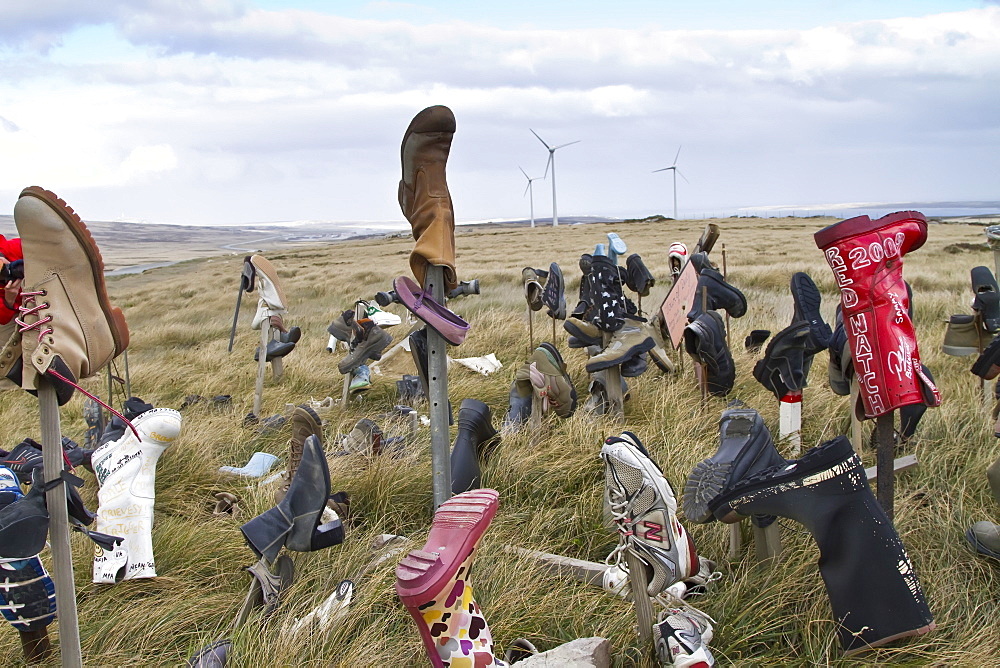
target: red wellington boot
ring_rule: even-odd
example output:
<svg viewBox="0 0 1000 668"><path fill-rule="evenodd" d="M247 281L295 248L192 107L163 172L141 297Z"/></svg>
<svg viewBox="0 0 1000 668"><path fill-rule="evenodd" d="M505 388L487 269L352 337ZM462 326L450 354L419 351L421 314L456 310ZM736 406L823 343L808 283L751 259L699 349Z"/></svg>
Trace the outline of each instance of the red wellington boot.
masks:
<svg viewBox="0 0 1000 668"><path fill-rule="evenodd" d="M940 404L940 393L922 369L913 324L908 312L909 299L902 275L902 257L908 252L919 248L927 238L927 224L923 214L913 211L891 213L873 222L867 215L851 218L827 227L815 233L814 238L818 247L823 250L841 291L842 310L860 390L864 417L874 418L905 405L923 403L932 407ZM861 406L855 408L860 418Z"/></svg>

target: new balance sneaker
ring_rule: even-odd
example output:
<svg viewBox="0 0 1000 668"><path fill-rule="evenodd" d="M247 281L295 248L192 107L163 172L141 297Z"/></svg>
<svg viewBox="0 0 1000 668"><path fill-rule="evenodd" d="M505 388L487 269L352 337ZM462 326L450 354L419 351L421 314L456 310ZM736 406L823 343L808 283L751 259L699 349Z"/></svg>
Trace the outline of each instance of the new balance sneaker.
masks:
<svg viewBox="0 0 1000 668"><path fill-rule="evenodd" d="M677 668L710 668L716 664L707 644L713 639L713 627L707 618L687 609L669 608L661 613L653 627L653 637L657 655L661 665Z"/></svg>
<svg viewBox="0 0 1000 668"><path fill-rule="evenodd" d="M693 541L676 518L677 504L673 491L657 465L650 459L638 438L630 432L623 432L620 436L607 438L600 453L605 465L606 499L612 519L619 532L619 545L608 558L620 564L624 561L624 550L630 550L647 566L648 578L647 594L655 597L672 584L690 577L700 571L700 563Z"/></svg>

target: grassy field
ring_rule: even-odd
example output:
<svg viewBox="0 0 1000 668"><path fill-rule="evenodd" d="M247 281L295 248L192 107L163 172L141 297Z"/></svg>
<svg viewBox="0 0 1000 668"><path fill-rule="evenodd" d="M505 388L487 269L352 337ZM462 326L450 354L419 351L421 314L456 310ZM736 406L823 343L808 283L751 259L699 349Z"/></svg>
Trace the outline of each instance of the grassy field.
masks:
<svg viewBox="0 0 1000 668"><path fill-rule="evenodd" d="M181 437L159 460L153 537L158 577L110 586L91 584L92 546L82 535L72 536L84 663L92 666L179 665L201 646L226 635L248 587L253 556L239 532L239 523L271 507L273 490L217 473L220 465L242 465L258 449L279 455L278 471L285 462L289 429L262 437L240 425L252 405L256 366L251 357L259 333L249 330L254 298L245 301L233 354L226 352L241 258L203 259L110 280L111 300L125 311L131 331L130 372L133 393L157 406L178 408L187 394L233 394L231 410L217 411L203 404L184 409ZM754 566L752 540L736 562L727 560L729 527L685 523L701 554L717 561L724 576L715 590L693 602L717 619L712 649L721 665L763 666L830 665L996 665L1000 644L997 564L973 554L962 536L971 522L1000 516L986 484L985 469L1000 453L976 379L967 372L972 360L943 355L944 320L952 313L971 313L970 267L993 264L980 226L932 225L926 246L906 257L904 274L913 286L921 355L936 377L945 402L927 413L911 447L921 464L897 478L896 521L939 627L934 633L859 657L842 659L812 539L795 524L782 529L785 552L781 563L765 570ZM502 505L480 548L472 579L500 652L517 636L527 637L543 650L578 637L609 637L617 665L651 665L636 641L631 604L599 589L555 578L502 549L508 543L594 561L602 561L617 541L601 520L603 473L599 453L601 440L626 428L638 434L678 493L693 465L716 451L722 399L700 400L688 360L683 374L665 375L653 368L632 382L624 423L581 415L547 419L538 447L530 447L526 432L505 439L484 472L484 485L499 490ZM370 540L379 533L400 533L422 545L432 517L428 428L424 427L400 459L337 458L331 461L332 489L350 492L355 513L345 544L316 553L293 553L298 578L278 611L262 626L258 617L234 633L234 665L396 666L427 665L416 629L393 591L395 559L381 565L357 582L356 601L343 625L323 635L293 637L282 629L325 599L339 582L367 564ZM505 367L490 378L453 365L448 385L455 408L467 396L487 402L499 427L514 373L527 354L527 322L519 270L559 262L566 276L571 307L579 284L578 257L615 230L660 280L642 306L647 311L658 306L667 289L667 247L674 240L693 246L707 220L526 229L460 228L457 239L459 278L479 278L483 293L451 303L473 326L454 358L495 353ZM271 254L291 304L288 321L303 328L302 342L286 360L283 381L265 383L263 415L281 413L286 404L339 395L342 379L326 346L326 327L337 312L390 287L392 278L408 272L409 239L367 240ZM833 219L741 219L719 220L723 235L713 254L718 263L725 243L729 278L749 298L748 314L730 322L738 378L732 396L761 411L770 428L777 429L777 401L751 377L755 357L742 349L750 329L779 330L791 322L790 275L808 271L824 294L823 314L832 321L836 301L833 277L811 235ZM847 398L835 396L826 385L826 353L819 353L803 396L803 442L808 447L849 430ZM327 445L362 417L375 417L396 403L395 377L378 376L362 401L324 415ZM24 392L0 394L0 448L40 435L36 400ZM556 337L583 403L587 390L584 353L568 348L561 327ZM233 491L245 499L243 519L215 518L209 504L217 491ZM63 433L83 442L82 395L62 408ZM0 629L0 658L9 666L21 661L16 633L5 624ZM85 471L84 499L96 510L96 480ZM535 340L552 329L543 313L535 315ZM104 375L87 381L89 391L107 394ZM391 330L397 342L406 332L401 325Z"/></svg>

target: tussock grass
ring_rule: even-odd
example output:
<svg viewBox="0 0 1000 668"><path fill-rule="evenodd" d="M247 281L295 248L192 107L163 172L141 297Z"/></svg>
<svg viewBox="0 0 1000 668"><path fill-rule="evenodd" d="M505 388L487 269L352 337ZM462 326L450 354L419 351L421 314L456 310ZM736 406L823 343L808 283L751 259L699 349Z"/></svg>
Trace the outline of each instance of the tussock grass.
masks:
<svg viewBox="0 0 1000 668"><path fill-rule="evenodd" d="M239 523L272 506L272 489L217 473L219 465L242 465L258 449L286 458L288 427L264 437L240 427L252 404L256 367L251 359L259 334L248 329L255 299L245 298L233 354L225 352L242 258L226 256L110 279L112 300L125 308L132 335L130 371L133 393L158 406L179 407L187 394L232 394L232 406L220 410L204 403L185 408L182 436L159 460L153 537L159 578L106 586L90 583L92 548L83 536L72 536L84 658L87 665L177 665L209 641L232 634L228 626L243 601L253 559L238 530ZM912 450L922 463L897 479L896 520L939 626L935 633L854 659L841 658L813 542L796 524L782 530L786 554L773 569L755 567L749 534L739 560L728 562L728 526L686 524L702 554L718 561L725 576L715 591L695 602L718 621L712 648L721 663L745 666L833 665L994 665L1000 653L997 566L971 553L962 536L970 522L998 516L983 473L1000 451L968 360L946 356L939 350L949 314L970 312L969 268L993 263L978 227L932 225L927 245L905 259L905 275L914 287L920 351L940 384L945 405L927 412ZM688 360L682 373L666 377L653 368L631 383L623 424L608 418L547 419L536 447L525 432L506 438L484 471L483 483L501 492L501 510L482 543L473 580L500 651L517 636L530 637L542 650L584 635L610 638L618 665L650 665L636 644L630 603L592 587L555 578L502 547L513 544L589 560L602 561L617 540L601 523L602 469L598 456L602 439L628 428L642 439L678 493L693 465L716 450L721 398L701 407ZM346 623L322 636L291 636L286 628L369 562L368 544L379 533L400 533L422 546L432 516L428 428L396 459L339 458L331 462L332 491L349 490L356 515L345 544L315 554L294 554L298 578L276 615L261 626L259 617L234 633L234 665L397 666L426 665L418 635L393 590L393 559L377 566L357 581L356 602ZM613 229L662 281L642 304L645 311L657 307L667 291L667 249L670 241L696 242L705 220L527 229L459 228L457 240L460 278L479 278L483 294L451 303L474 327L455 357L496 353L505 367L489 379L456 365L450 373L450 395L455 411L466 396L483 399L501 422L515 370L527 355L527 320L520 278L522 266L545 268L556 260L566 275L571 308L579 285L578 258ZM282 412L285 404L341 394L336 355L326 353L326 326L337 312L390 287L392 278L408 272L409 239L373 239L271 254L291 303L289 321L305 332L296 352L286 358L283 382L266 381L263 415ZM832 321L836 299L834 281L811 235L833 219L721 220L729 278L749 297L749 314L729 324L738 374L734 393L777 428L777 402L750 376L755 357L742 349L750 329L779 330L791 320L790 274L807 270L824 294L823 314ZM819 354L813 366L803 408L805 445L815 444L849 430L847 399L834 395L826 384L826 354ZM324 416L327 444L363 417L373 417L396 404L394 377L374 376L375 387L359 402ZM39 432L36 404L26 393L0 394L0 442L8 447ZM244 516L236 520L211 516L212 493L225 489L243 497ZM568 349L561 329L556 335L583 403L587 392L584 353ZM83 440L82 397L75 398L61 411L64 434ZM6 624L0 630L0 658L17 666L20 654L16 633ZM552 338L549 318L534 314L535 343ZM85 472L84 497L95 508L97 483ZM86 381L89 390L105 395L105 377ZM402 325L392 330L396 342L406 333ZM402 425L383 425L389 431L406 432Z"/></svg>

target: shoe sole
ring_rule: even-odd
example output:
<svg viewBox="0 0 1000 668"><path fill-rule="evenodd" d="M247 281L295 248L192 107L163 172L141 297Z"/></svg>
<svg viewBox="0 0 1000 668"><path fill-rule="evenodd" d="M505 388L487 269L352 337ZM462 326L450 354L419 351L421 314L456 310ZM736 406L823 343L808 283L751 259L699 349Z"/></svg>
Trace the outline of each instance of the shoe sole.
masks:
<svg viewBox="0 0 1000 668"><path fill-rule="evenodd" d="M285 294L280 284L276 269L272 263L264 257L259 255L252 255L250 261L257 271L265 275L270 281L275 288L282 305L287 307L288 303L286 299Z"/></svg>
<svg viewBox="0 0 1000 668"><path fill-rule="evenodd" d="M123 313L118 307L112 306L108 298L106 282L104 276L104 265L101 253L89 230L80 217L67 203L52 192L37 186L31 186L23 189L19 197L32 196L46 203L65 223L85 252L91 267L98 300L109 326L115 346L115 357L125 351L129 343L129 330Z"/></svg>
<svg viewBox="0 0 1000 668"><path fill-rule="evenodd" d="M685 484L683 494L682 505L685 517L690 521L702 524L711 522L715 517L709 506L712 501L721 495L730 483L733 462L743 454L745 447L749 445L754 419L734 418L729 420L725 437L715 455L695 465ZM738 421L748 423L747 429L732 429L733 424Z"/></svg>
<svg viewBox="0 0 1000 668"><path fill-rule="evenodd" d="M645 340L625 350L621 355L616 358L594 362L589 362L586 366L587 373L592 373L615 366L620 365L632 358L647 352L655 347L655 341L650 337Z"/></svg>
<svg viewBox="0 0 1000 668"><path fill-rule="evenodd" d="M826 348L832 335L832 329L824 321L820 310L821 300L821 294L812 279L805 272L796 272L791 279L791 291L794 304L800 318L809 322L811 332L816 343Z"/></svg>

